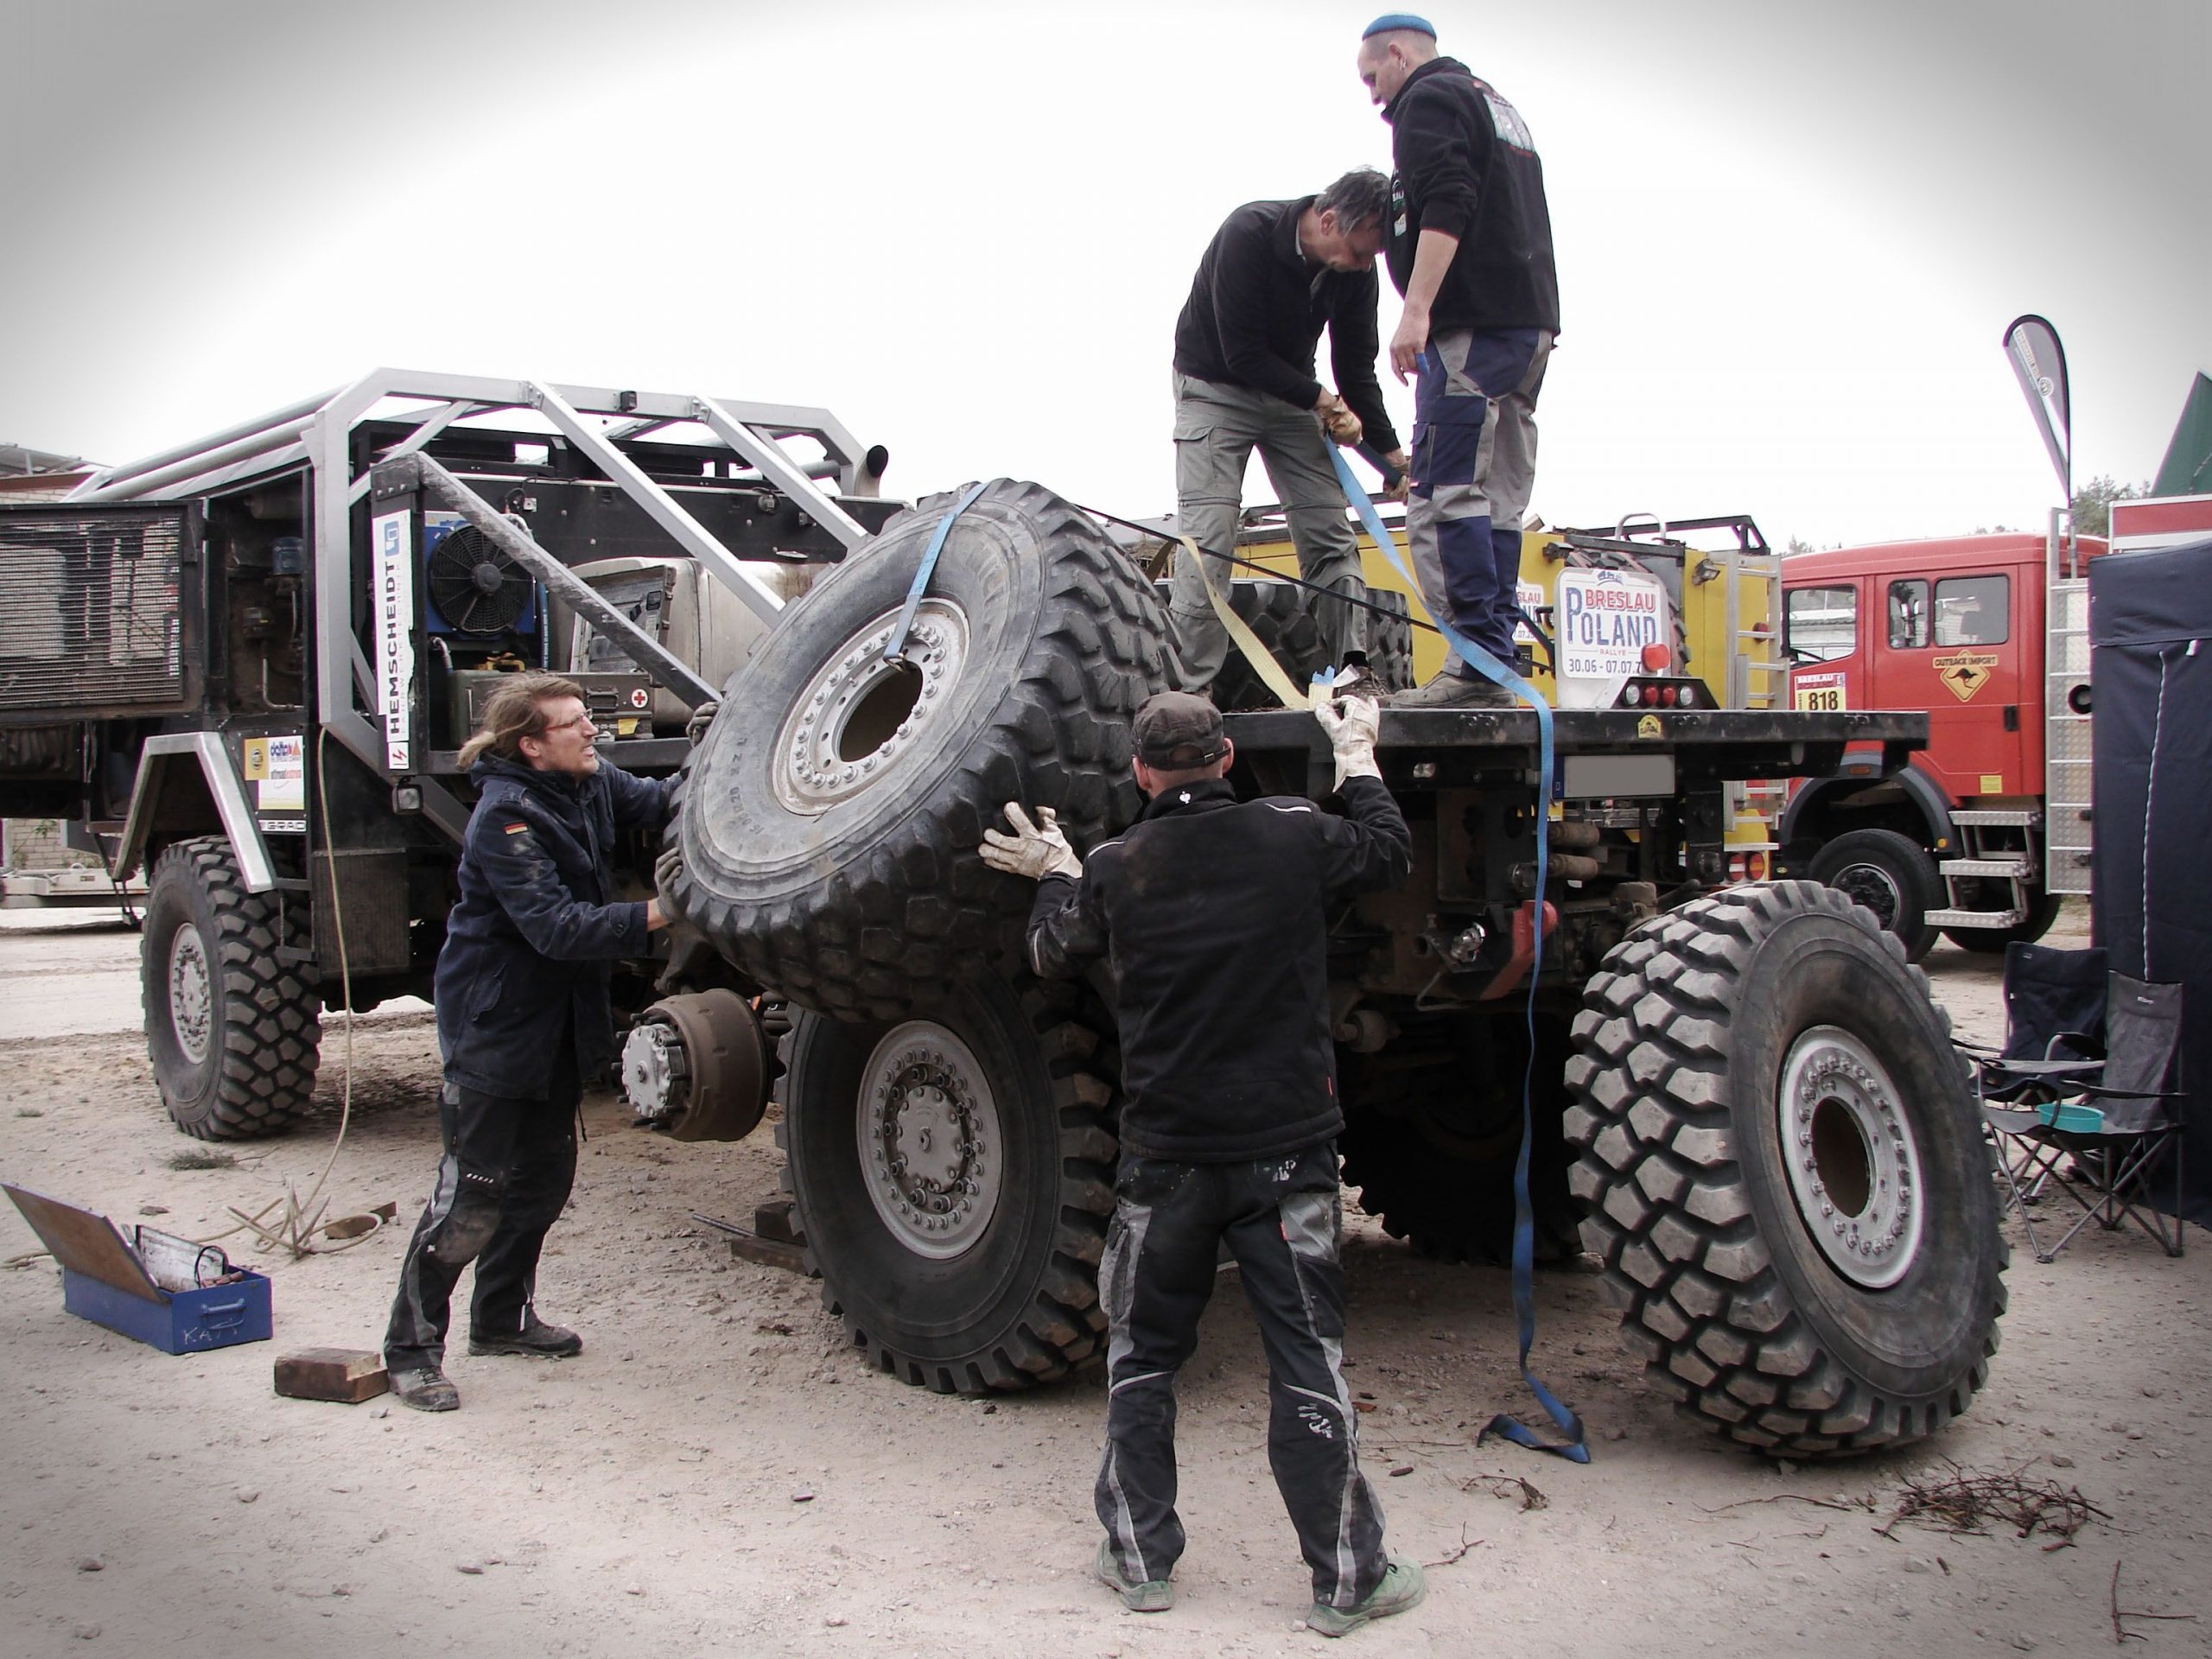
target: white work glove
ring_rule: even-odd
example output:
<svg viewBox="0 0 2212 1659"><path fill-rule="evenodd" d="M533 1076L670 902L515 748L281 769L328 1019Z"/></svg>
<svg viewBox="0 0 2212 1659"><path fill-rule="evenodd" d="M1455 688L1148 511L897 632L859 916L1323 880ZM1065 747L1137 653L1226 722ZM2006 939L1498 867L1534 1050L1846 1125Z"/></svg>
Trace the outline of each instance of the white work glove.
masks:
<svg viewBox="0 0 2212 1659"><path fill-rule="evenodd" d="M1080 879L1083 865L1058 824L1056 810L1049 806L1039 807L1037 822L1033 822L1018 802L1009 802L1003 810L1014 834L987 830L978 852L985 862L995 869L1036 879L1055 874Z"/></svg>
<svg viewBox="0 0 2212 1659"><path fill-rule="evenodd" d="M1338 790L1351 777L1382 778L1376 757L1376 746L1379 728L1379 705L1370 699L1351 696L1322 701L1315 706L1315 716L1330 739L1337 766L1335 785Z"/></svg>

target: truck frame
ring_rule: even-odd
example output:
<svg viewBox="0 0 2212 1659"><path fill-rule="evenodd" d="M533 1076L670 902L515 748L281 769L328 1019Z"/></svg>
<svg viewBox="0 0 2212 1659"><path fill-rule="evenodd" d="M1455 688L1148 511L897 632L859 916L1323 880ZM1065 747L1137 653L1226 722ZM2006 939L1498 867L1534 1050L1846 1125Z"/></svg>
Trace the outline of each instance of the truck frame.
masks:
<svg viewBox="0 0 2212 1659"><path fill-rule="evenodd" d="M0 508L0 811L63 818L118 880L149 868L143 960L149 1047L164 1103L188 1133L219 1139L273 1132L304 1109L314 1084L322 1010L429 992L473 788L454 761L474 703L501 672L568 664L558 648L580 615L630 661L581 677L594 713L617 732L607 755L632 771L667 773L685 753L680 724L655 731L654 685L671 688L678 714L715 691L664 647L667 615L634 620L572 571L632 555L706 570L759 633L781 613L777 565L838 559L896 506L874 498L884 452L864 450L828 411L802 406L382 369L346 387L86 479L65 502Z"/></svg>

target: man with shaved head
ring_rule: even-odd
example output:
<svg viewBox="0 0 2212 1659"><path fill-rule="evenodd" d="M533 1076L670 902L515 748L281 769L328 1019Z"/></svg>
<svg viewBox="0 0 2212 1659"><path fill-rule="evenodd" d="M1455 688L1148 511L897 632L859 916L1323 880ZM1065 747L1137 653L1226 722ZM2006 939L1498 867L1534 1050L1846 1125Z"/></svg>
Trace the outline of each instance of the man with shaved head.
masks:
<svg viewBox="0 0 2212 1659"><path fill-rule="evenodd" d="M1365 31L1357 59L1360 77L1392 129L1395 175L1386 262L1405 305L1388 353L1400 381L1417 373L1408 532L1415 568L1430 613L1510 667L1513 665L1522 526L1532 489L1535 450L1535 407L1560 321L1557 284L1541 168L1526 122L1497 91L1439 50L1434 27L1420 16L1398 12L1378 17ZM1454 653L1436 679L1391 700L1398 707L1510 707L1513 696L1479 676Z"/></svg>

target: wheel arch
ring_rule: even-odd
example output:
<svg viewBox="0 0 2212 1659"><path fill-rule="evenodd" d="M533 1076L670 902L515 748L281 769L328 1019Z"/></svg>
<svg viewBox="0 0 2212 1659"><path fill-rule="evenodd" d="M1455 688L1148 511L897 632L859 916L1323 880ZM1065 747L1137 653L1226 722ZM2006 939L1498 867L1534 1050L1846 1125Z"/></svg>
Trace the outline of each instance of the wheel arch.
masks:
<svg viewBox="0 0 2212 1659"><path fill-rule="evenodd" d="M257 893L272 890L277 882L275 869L240 779L219 733L204 731L157 734L143 744L114 870L116 880L126 880L174 842L200 836L219 835L229 842L245 892Z"/></svg>
<svg viewBox="0 0 2212 1659"><path fill-rule="evenodd" d="M1798 860L1808 858L1820 844L1856 828L1885 828L1906 836L1932 852L1938 845L1955 837L1951 802L1941 786L1921 767L1908 766L1885 776L1847 772L1810 780L1792 797L1777 827L1777 839Z"/></svg>

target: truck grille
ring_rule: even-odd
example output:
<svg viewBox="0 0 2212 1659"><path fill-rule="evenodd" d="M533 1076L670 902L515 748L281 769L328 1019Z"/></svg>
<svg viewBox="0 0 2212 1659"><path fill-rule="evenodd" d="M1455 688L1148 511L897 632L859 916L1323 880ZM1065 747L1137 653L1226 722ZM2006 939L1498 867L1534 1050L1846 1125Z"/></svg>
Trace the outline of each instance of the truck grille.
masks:
<svg viewBox="0 0 2212 1659"><path fill-rule="evenodd" d="M183 509L0 513L0 712L172 703L184 694L178 596L185 541Z"/></svg>

